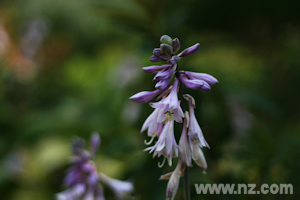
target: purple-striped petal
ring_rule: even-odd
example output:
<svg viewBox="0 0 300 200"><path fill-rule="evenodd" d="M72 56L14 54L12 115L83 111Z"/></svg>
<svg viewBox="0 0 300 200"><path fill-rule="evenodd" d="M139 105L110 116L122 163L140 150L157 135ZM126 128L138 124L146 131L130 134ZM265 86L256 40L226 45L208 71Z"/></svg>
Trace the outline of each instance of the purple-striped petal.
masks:
<svg viewBox="0 0 300 200"><path fill-rule="evenodd" d="M157 73L159 71L163 69L172 66L170 65L152 65L154 66L143 67L143 70L148 73L151 74Z"/></svg>
<svg viewBox="0 0 300 200"><path fill-rule="evenodd" d="M187 77L189 78L191 77L192 79L192 77L196 79L202 80L206 82L210 85L214 85L214 84L218 83L218 80L214 77L208 74L204 73L199 73L186 71L184 72Z"/></svg>
<svg viewBox="0 0 300 200"><path fill-rule="evenodd" d="M187 79L181 74L179 77L180 81L189 88L196 90L198 90L198 89L203 91L207 91L211 89L210 88L209 84L202 80L194 79Z"/></svg>
<svg viewBox="0 0 300 200"><path fill-rule="evenodd" d="M138 103L144 103L148 102L156 96L162 91L160 90L157 90L153 91L143 91L136 94L130 97L129 99L134 101Z"/></svg>
<svg viewBox="0 0 300 200"><path fill-rule="evenodd" d="M200 46L200 44L198 43L194 45L188 48L187 48L177 55L180 57L186 57L184 56L190 55L198 51L198 50Z"/></svg>

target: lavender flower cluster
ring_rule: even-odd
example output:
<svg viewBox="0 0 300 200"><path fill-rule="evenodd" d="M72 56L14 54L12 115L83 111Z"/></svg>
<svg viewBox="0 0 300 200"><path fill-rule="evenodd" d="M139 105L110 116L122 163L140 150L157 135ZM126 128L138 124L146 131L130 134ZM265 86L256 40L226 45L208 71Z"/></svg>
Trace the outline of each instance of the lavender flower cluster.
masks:
<svg viewBox="0 0 300 200"><path fill-rule="evenodd" d="M207 164L201 148L209 146L205 139L195 116L194 110L195 106L195 100L190 94L182 94L181 82L190 89L205 91L209 91L212 85L218 83L218 80L209 74L186 71L179 71L178 64L179 60L185 56L193 54L198 51L200 44L198 43L184 50L178 54L177 53L180 48L180 43L177 38L173 39L167 35L163 35L160 39L160 48L155 48L153 54L150 58L150 62L158 62L163 61L167 64L149 66L142 69L149 74L155 74L153 81L157 82L155 86L156 90L152 91L142 91L130 97L131 100L140 103L144 103L148 102L158 95L157 100L162 99L158 102L149 104L154 110L151 115L147 118L142 127L141 132L148 129L147 133L151 140L145 144L149 145L157 138L156 144L145 149L147 151L153 152L153 157L158 156L163 156L164 160L161 167L166 159L171 167L173 157L179 157L178 163L174 171L163 176L159 179L169 179L166 196L173 199L177 191L180 177L187 166L192 166L192 159L198 165L206 170ZM178 145L174 136L174 122L183 123L181 136ZM185 111L182 106L183 102L183 98L188 101L189 111Z"/></svg>
<svg viewBox="0 0 300 200"><path fill-rule="evenodd" d="M98 133L93 133L91 137L91 150L90 152L83 149L85 146L85 142L83 139L77 138L72 141L73 152L75 155L72 159L72 166L67 170L67 174L64 180L64 184L68 189L55 195L57 200L105 200L104 195L103 189L101 183L103 183L110 187L115 194L118 199L123 199L123 194L131 192L134 188L132 183L130 182L113 179L100 172L98 174L95 164L92 159L96 155L98 148L100 144L100 137Z"/></svg>

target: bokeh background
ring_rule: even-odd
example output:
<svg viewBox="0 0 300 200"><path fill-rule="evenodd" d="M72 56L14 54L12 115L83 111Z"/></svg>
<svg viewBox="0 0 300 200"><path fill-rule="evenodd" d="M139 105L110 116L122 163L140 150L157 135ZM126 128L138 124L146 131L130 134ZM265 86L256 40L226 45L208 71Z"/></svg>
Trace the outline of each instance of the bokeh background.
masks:
<svg viewBox="0 0 300 200"><path fill-rule="evenodd" d="M96 161L99 170L114 178L133 181L135 185L134 199L149 200L164 200L167 181L158 181L159 175L173 170L174 166L158 168L157 163L162 160L144 152L146 135L139 133L144 120L153 111L148 104L140 105L127 99L139 91L153 89L152 75L143 72L142 67L151 65L149 58L154 47L158 47L160 35L165 34L179 38L183 49L199 42L201 46L199 52L180 60L181 69L213 74L220 81L208 93L184 89L195 97L197 106L196 112L199 123L211 148L204 151L208 164L207 174L202 174L203 170L195 165L191 170L191 185L192 199L300 199L300 193L300 133L300 7L298 1L263 0L259 1L188 0L182 1L140 0L1 0L0 5L0 200L54 200L54 194L64 190L62 183L71 153L70 139L76 136L89 140L91 132L99 131L102 141ZM196 195L194 183L253 183L257 184L290 183L294 185L294 195ZM182 199L182 182L175 199ZM106 188L106 199L114 199L110 190Z"/></svg>

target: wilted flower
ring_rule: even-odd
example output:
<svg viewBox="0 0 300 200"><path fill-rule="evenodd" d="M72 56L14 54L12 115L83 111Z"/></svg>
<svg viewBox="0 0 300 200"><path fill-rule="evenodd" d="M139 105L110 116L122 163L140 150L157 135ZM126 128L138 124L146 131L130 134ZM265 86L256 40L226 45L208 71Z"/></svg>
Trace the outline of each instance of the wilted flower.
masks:
<svg viewBox="0 0 300 200"><path fill-rule="evenodd" d="M198 43L184 50L178 54L177 53L180 48L180 43L177 38L173 39L167 35L163 35L160 39L160 47L153 50L153 54L150 58L150 62L158 62L163 61L167 64L149 66L142 69L149 74L155 74L153 81L157 82L155 85L156 90L149 92L141 92L129 98L139 103L144 103L149 101L159 94L158 99L162 98L161 100L150 104L155 110L146 120L143 125L141 132L148 130L148 135L152 139L145 144L149 145L157 138L156 142L153 146L146 148L154 156L164 156L164 161L167 160L170 166L172 163L172 157L179 157L178 165L174 171L161 177L161 179L170 179L167 188L167 197L174 199L178 187L180 174L186 167L192 165L192 159L201 167L206 170L207 166L205 158L201 148L209 146L204 137L201 129L197 121L194 110L195 106L195 101L191 95L182 95L182 84L194 90L209 91L212 85L218 83L218 80L209 74L184 71L179 71L178 63L181 58L196 53L201 45ZM178 146L174 136L174 122L183 123L181 135ZM189 102L189 111L184 110L182 105L184 97Z"/></svg>
<svg viewBox="0 0 300 200"><path fill-rule="evenodd" d="M67 170L67 174L64 180L64 184L68 189L62 192L56 194L57 200L105 200L104 195L102 187L101 182L108 185L115 193L118 198L122 200L122 195L119 191L123 190L120 183L124 181L115 180L115 182L111 182L103 181L104 173L100 175L97 171L95 164L92 160L96 153L100 144L100 138L99 134L95 132L91 137L91 153L83 149L85 146L85 140L78 138L72 140L72 144L73 152L76 156L71 161L72 166ZM123 192L131 192L133 189L133 184L129 182L123 182L126 184L132 186ZM106 175L106 179L110 179Z"/></svg>

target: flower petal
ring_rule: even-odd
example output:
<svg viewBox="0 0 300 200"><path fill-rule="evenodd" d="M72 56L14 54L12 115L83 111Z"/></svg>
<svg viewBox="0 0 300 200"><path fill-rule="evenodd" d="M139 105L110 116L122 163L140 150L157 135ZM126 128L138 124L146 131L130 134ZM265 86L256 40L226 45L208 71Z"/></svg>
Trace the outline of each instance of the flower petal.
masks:
<svg viewBox="0 0 300 200"><path fill-rule="evenodd" d="M200 89L204 86L205 91L210 88L209 83L208 85L205 81L196 79L188 79L183 76L185 75L180 74L179 78L181 82L189 88L196 90Z"/></svg>
<svg viewBox="0 0 300 200"><path fill-rule="evenodd" d="M129 99L134 101L138 103L144 103L148 102L156 96L161 92L163 91L159 90L156 90L154 91L143 91L136 94L130 97Z"/></svg>
<svg viewBox="0 0 300 200"><path fill-rule="evenodd" d="M188 55L190 55L197 52L200 46L200 44L198 43L194 45L188 48L187 48L177 55L180 57L184 57Z"/></svg>
<svg viewBox="0 0 300 200"><path fill-rule="evenodd" d="M154 66L143 67L143 70L148 73L151 74L157 73L159 71L163 69L172 66L170 65L152 65Z"/></svg>
<svg viewBox="0 0 300 200"><path fill-rule="evenodd" d="M190 79L190 77L196 78L197 79L202 80L206 82L210 85L214 85L214 84L218 83L218 80L214 77L208 74L204 73L199 73L186 71L184 72L189 79Z"/></svg>

